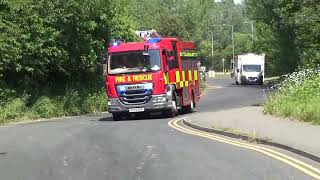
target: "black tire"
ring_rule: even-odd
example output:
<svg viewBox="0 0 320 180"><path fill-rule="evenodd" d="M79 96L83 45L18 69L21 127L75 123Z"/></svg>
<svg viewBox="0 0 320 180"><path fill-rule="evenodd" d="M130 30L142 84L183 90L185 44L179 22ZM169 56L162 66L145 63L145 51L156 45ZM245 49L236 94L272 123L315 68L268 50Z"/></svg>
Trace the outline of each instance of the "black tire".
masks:
<svg viewBox="0 0 320 180"><path fill-rule="evenodd" d="M263 77L260 77L259 81L259 85L263 85Z"/></svg>
<svg viewBox="0 0 320 180"><path fill-rule="evenodd" d="M118 113L112 113L113 119L115 121L120 121L121 119L121 115Z"/></svg>
<svg viewBox="0 0 320 180"><path fill-rule="evenodd" d="M195 110L196 105L194 100L194 96L192 94L191 100L191 104L187 106L184 108L186 113L193 113Z"/></svg>
<svg viewBox="0 0 320 180"><path fill-rule="evenodd" d="M172 101L173 105L172 103L172 108L170 109L168 109L163 113L166 118L172 118L176 116L178 112L177 107L176 97L174 96Z"/></svg>

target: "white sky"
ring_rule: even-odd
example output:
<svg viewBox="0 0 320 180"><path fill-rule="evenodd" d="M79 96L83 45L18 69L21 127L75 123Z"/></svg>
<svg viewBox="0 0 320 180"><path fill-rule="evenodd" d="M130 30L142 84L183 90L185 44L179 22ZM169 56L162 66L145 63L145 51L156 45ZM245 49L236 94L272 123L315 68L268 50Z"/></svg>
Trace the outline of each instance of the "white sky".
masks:
<svg viewBox="0 0 320 180"><path fill-rule="evenodd" d="M242 0L234 0L235 3L238 4L242 2Z"/></svg>
<svg viewBox="0 0 320 180"><path fill-rule="evenodd" d="M242 2L244 0L234 0L235 3L238 4ZM222 1L220 0L214 0L217 1Z"/></svg>

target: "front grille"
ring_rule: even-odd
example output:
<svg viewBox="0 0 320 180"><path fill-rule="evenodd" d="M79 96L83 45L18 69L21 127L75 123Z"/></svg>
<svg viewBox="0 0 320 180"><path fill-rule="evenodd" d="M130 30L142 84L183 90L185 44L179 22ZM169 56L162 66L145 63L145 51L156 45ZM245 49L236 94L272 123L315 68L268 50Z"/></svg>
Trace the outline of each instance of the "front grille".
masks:
<svg viewBox="0 0 320 180"><path fill-rule="evenodd" d="M254 81L258 79L257 77L248 77L249 80Z"/></svg>
<svg viewBox="0 0 320 180"><path fill-rule="evenodd" d="M122 103L126 105L139 105L147 103L151 100L152 94L152 90L150 89L135 89L125 88L125 90L121 92L118 91L119 98Z"/></svg>

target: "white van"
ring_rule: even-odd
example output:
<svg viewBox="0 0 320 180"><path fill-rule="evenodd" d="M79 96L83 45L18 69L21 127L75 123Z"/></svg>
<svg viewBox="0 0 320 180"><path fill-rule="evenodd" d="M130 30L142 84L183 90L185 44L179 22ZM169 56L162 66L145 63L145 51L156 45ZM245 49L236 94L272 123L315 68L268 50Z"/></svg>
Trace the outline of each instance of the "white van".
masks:
<svg viewBox="0 0 320 180"><path fill-rule="evenodd" d="M264 75L265 65L265 54L259 55L251 53L247 54L241 55L236 56L234 61L232 63L232 68L233 72L232 73L232 77L234 77L236 85L237 84L257 84L261 85L264 83L264 79L265 73Z"/></svg>

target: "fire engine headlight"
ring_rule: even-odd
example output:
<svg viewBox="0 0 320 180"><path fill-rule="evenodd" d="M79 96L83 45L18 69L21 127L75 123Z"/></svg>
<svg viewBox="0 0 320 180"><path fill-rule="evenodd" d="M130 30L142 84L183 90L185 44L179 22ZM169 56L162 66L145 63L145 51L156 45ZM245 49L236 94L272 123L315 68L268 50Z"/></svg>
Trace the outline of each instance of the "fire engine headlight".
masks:
<svg viewBox="0 0 320 180"><path fill-rule="evenodd" d="M148 83L144 84L144 89L148 90L152 90L153 88L153 84L151 83Z"/></svg>
<svg viewBox="0 0 320 180"><path fill-rule="evenodd" d="M118 101L114 99L109 99L108 102L109 107L111 105L118 105Z"/></svg>
<svg viewBox="0 0 320 180"><path fill-rule="evenodd" d="M155 97L152 102L156 103L161 102L166 102L167 101L167 97L162 96L160 97Z"/></svg>

